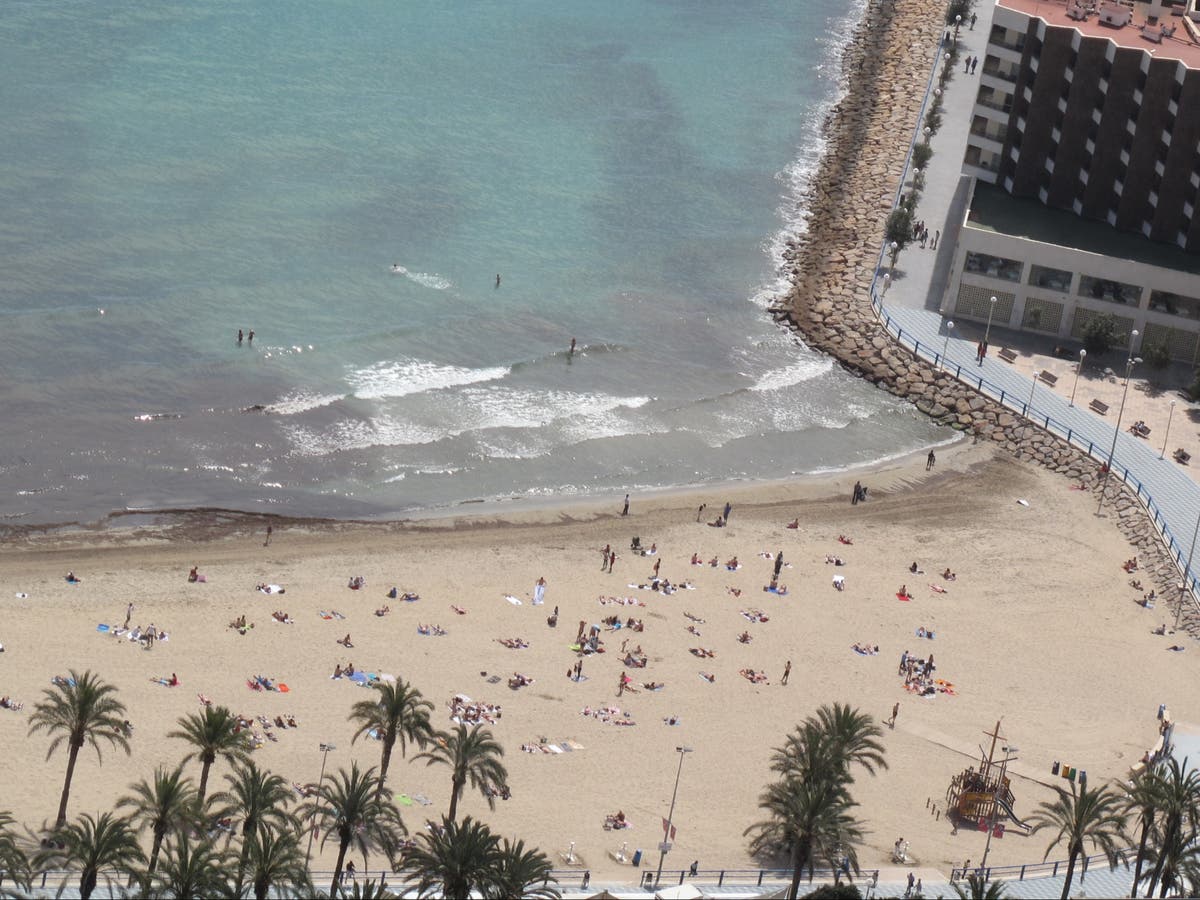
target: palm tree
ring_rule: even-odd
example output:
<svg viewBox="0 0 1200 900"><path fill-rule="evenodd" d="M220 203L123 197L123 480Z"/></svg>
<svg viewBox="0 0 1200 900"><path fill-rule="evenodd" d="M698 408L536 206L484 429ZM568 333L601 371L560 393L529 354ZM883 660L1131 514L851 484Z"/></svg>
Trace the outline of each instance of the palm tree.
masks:
<svg viewBox="0 0 1200 900"><path fill-rule="evenodd" d="M281 887L298 896L314 895L304 856L297 833L291 830L276 831L269 825L263 824L247 838L250 848L248 871L256 900L266 900L273 887Z"/></svg>
<svg viewBox="0 0 1200 900"><path fill-rule="evenodd" d="M503 747L495 740L491 731L477 724L469 730L463 723L452 733L440 732L436 735L434 748L417 755L413 760L426 759L429 766L439 762L448 765L452 771L452 793L447 818L452 822L455 818L458 802L467 782L481 791L487 800L490 809L495 810L495 800L488 788L501 788L506 785L507 771L500 761L504 754Z"/></svg>
<svg viewBox="0 0 1200 900"><path fill-rule="evenodd" d="M54 829L62 828L66 822L66 811L78 753L85 743L92 745L101 761L100 739L125 750L128 755L131 751L124 729L126 707L115 697L116 689L88 671L81 676L71 669L65 683L57 683L44 691L44 699L37 704L30 721L29 735L42 731L52 736L47 759L66 741L68 749L68 764Z"/></svg>
<svg viewBox="0 0 1200 900"><path fill-rule="evenodd" d="M56 843L63 845L42 850L35 856L34 863L38 868L55 868L80 871L80 900L88 900L94 890L102 873L109 872L118 877L135 876L137 871L145 862L145 856L138 842L136 833L128 819L106 812L95 817L84 813L78 822L60 827L55 834Z"/></svg>
<svg viewBox="0 0 1200 900"><path fill-rule="evenodd" d="M192 749L183 759L184 763L197 759L202 766L198 797L199 804L203 805L207 792L207 785L211 767L219 756L226 758L229 762L246 762L249 757L250 746L247 737L239 728L236 717L225 706L205 707L202 713L191 714L177 720L180 728L169 733L168 737L181 739L191 744Z"/></svg>
<svg viewBox="0 0 1200 900"><path fill-rule="evenodd" d="M170 772L160 765L155 771L152 781L142 780L131 787L132 793L118 800L116 809L131 807L131 819L138 824L139 832L149 827L154 835L145 876L147 885L154 874L163 842L169 833L182 830L195 824L199 816L196 790L190 779L183 776L181 765Z"/></svg>
<svg viewBox="0 0 1200 900"><path fill-rule="evenodd" d="M174 898L181 900L225 896L229 891L229 883L224 873L228 862L226 855L215 843L207 839L202 839L196 842L185 832L181 832L168 842L161 868L156 877L155 896Z"/></svg>
<svg viewBox="0 0 1200 900"><path fill-rule="evenodd" d="M1189 768L1187 757L1181 762L1173 757L1169 757L1155 769L1156 796L1159 806L1159 842L1156 862L1151 878L1147 896L1153 896L1160 879L1173 883L1177 880L1187 845L1181 839L1190 824L1194 825L1200 817L1200 774Z"/></svg>
<svg viewBox="0 0 1200 900"><path fill-rule="evenodd" d="M1121 810L1122 802L1106 785L1092 791L1083 786L1078 790L1072 781L1070 793L1056 786L1057 799L1050 802L1043 802L1030 818L1033 823L1032 834L1047 828L1056 832L1044 856L1044 860L1056 846L1065 839L1067 843L1068 864L1061 900L1067 900L1078 858L1083 854L1085 842L1089 841L1107 856L1111 865L1116 865L1120 857L1118 842L1125 838L1125 817Z"/></svg>
<svg viewBox="0 0 1200 900"><path fill-rule="evenodd" d="M760 797L760 807L769 813L769 818L752 825L743 833L753 836L750 843L750 851L753 855L774 853L784 848L789 854L793 875L788 897L795 900L804 868L809 867L811 879L814 859L818 857L834 858L861 841L863 833L851 811L857 806L842 783L829 778L804 779L789 778L770 785Z"/></svg>
<svg viewBox="0 0 1200 900"><path fill-rule="evenodd" d="M324 831L321 846L333 835L337 835L339 850L329 895L336 896L346 855L352 841L363 854L365 866L368 852L373 846L383 850L390 860L394 857L397 838L406 832L399 812L392 801L390 789L381 785L373 766L363 772L355 761L349 773L344 769L326 776L305 816Z"/></svg>
<svg viewBox="0 0 1200 900"><path fill-rule="evenodd" d="M848 794L854 766L861 766L873 774L887 765L880 739L884 734L873 718L845 704L825 705L797 727L773 753L771 767L782 779L768 786L760 798L760 806L770 817L745 829L745 835L753 835L750 846L753 853L767 853L784 849L789 853L794 874L788 895L795 898L804 867L812 870L814 858L824 858L835 862L844 856L857 866L856 844L862 839L862 831L852 812L857 805Z"/></svg>
<svg viewBox="0 0 1200 900"><path fill-rule="evenodd" d="M1005 892L1005 883L1001 881L989 881L981 875L970 875L966 881L967 888L962 887L962 882L955 882L951 885L956 895L961 900L1000 900L1007 896Z"/></svg>
<svg viewBox="0 0 1200 900"><path fill-rule="evenodd" d="M373 732L380 736L382 747L379 781L381 785L385 783L393 750L398 740L403 758L406 754L407 741L411 740L422 748L431 740L433 731L430 721L430 714L434 708L433 704L424 698L419 690L399 679L396 683L383 682L375 685L379 693L378 699L358 701L353 707L348 719L360 725L352 739L352 744L361 735Z"/></svg>
<svg viewBox="0 0 1200 900"><path fill-rule="evenodd" d="M251 760L244 765L238 765L232 774L226 776L230 789L213 795L212 803L218 807L216 818L241 818L242 843L234 892L240 895L251 850L251 838L261 824L270 824L283 829L295 828L295 819L288 809L294 798L288 782L281 777L259 769Z"/></svg>
<svg viewBox="0 0 1200 900"><path fill-rule="evenodd" d="M16 822L8 811L0 811L0 877L14 882L19 892L28 893L31 887L30 880L31 875L28 858L18 842L14 827ZM11 893L0 887L0 896L18 896L18 893Z"/></svg>
<svg viewBox="0 0 1200 900"><path fill-rule="evenodd" d="M551 883L558 884L552 873L553 865L543 852L537 849L526 850L523 839L514 843L504 837L491 876L491 883L484 891L485 896L499 899L517 897L535 900L556 900L562 895L557 887L552 887Z"/></svg>
<svg viewBox="0 0 1200 900"><path fill-rule="evenodd" d="M1142 867L1148 856L1150 838L1156 828L1156 818L1161 801L1161 783L1158 766L1141 772L1135 779L1126 801L1126 815L1135 818L1140 830L1140 836L1130 897L1137 897L1138 886L1142 879Z"/></svg>
<svg viewBox="0 0 1200 900"><path fill-rule="evenodd" d="M489 874L498 863L500 853L499 840L484 823L474 820L469 815L459 824L447 816L443 818L442 826L417 836L416 845L406 851L400 871L406 874L405 881L415 882L418 896L434 894L445 897L469 897L472 891L483 889L490 881Z"/></svg>

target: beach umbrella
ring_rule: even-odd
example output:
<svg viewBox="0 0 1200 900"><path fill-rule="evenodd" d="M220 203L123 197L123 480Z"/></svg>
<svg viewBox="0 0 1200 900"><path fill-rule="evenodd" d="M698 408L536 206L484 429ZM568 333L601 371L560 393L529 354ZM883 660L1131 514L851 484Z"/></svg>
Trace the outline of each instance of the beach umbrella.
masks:
<svg viewBox="0 0 1200 900"><path fill-rule="evenodd" d="M704 896L701 890L691 883L686 883L661 889L656 892L654 896L657 900L695 900Z"/></svg>

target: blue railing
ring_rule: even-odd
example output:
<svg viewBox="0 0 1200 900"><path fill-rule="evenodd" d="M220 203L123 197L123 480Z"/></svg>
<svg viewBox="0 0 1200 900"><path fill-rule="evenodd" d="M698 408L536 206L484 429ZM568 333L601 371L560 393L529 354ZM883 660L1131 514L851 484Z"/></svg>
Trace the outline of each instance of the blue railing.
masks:
<svg viewBox="0 0 1200 900"><path fill-rule="evenodd" d="M965 376L961 365L946 365L946 371L953 373L956 379L972 386L980 392L1065 440L1098 462L1108 464L1110 471L1133 488L1165 542L1191 596L1193 605L1200 610L1196 600L1197 576L1189 564L1190 549L1185 553L1150 492L1116 456L1115 448L1107 454L1102 447L1098 454L1096 442L1080 435L1071 427L1038 410L1031 405L1032 397L1024 400L976 375ZM925 114L934 91L939 66L943 61L944 43L939 43L930 71L919 115L914 127L901 178L893 197L893 209L898 207L914 150L920 137ZM873 310L888 331L903 347L906 343L904 330L886 313L878 286L889 247L886 239L881 245L869 290ZM915 354L933 362L936 367L942 369L943 355L934 347L926 346L910 334L907 343Z"/></svg>
<svg viewBox="0 0 1200 900"><path fill-rule="evenodd" d="M694 875L688 870L664 870L657 886L682 885L685 881L719 886L727 884L745 886L750 885L761 886L766 882L790 882L794 871L789 868L760 868L756 869L700 869ZM585 870L573 869L556 869L551 872L561 889L582 889L587 886L584 882ZM811 881L826 882L835 880L835 875L844 880L848 877L844 871L840 872L830 869L817 868L812 872ZM878 881L879 869L862 869L849 880L853 882L869 883ZM653 886L656 872L651 868L641 873L639 884ZM811 880L807 868L802 876L805 882Z"/></svg>
<svg viewBox="0 0 1200 900"><path fill-rule="evenodd" d="M902 346L910 347L915 354L932 362L936 367L999 403L1063 439L1099 463L1106 464L1112 451L1110 472L1132 488L1164 540L1174 561L1182 574L1186 587L1194 596L1198 585L1197 576L1187 561L1191 551L1190 546L1185 550L1170 528L1161 510L1148 489L1117 456L1116 452L1078 433L1076 429L1039 410L1023 397L1019 397L969 370L964 372L962 365L946 362L941 354L904 331L883 309L881 297L875 291L873 282L871 292L872 306L886 330Z"/></svg>
<svg viewBox="0 0 1200 900"><path fill-rule="evenodd" d="M1027 877L1054 877L1065 873L1068 866L1068 859L1051 862L991 867L953 868L950 877L951 883L965 879L972 875L981 876L987 881L1000 881L1023 880ZM1093 862L1106 868L1116 868L1108 864L1108 858L1104 853L1090 856L1081 856L1077 862L1076 874L1085 875ZM1135 854L1134 850L1118 851L1119 862L1128 869L1130 856Z"/></svg>

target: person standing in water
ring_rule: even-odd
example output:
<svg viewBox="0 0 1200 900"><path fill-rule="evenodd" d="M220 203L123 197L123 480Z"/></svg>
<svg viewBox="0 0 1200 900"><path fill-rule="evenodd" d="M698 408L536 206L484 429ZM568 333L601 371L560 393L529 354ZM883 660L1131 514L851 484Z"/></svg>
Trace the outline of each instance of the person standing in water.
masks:
<svg viewBox="0 0 1200 900"><path fill-rule="evenodd" d="M499 273L497 273L495 279L495 286L496 288L500 287L501 283L501 277Z"/></svg>
<svg viewBox="0 0 1200 900"><path fill-rule="evenodd" d="M576 350L576 338L572 337L571 339L570 346L569 355L573 356Z"/></svg>

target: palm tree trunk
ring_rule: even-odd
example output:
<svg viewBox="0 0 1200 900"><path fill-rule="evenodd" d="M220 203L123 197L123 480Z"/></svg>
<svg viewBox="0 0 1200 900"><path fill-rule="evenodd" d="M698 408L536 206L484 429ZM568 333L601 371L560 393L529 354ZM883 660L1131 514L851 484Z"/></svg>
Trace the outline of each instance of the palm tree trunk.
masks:
<svg viewBox="0 0 1200 900"><path fill-rule="evenodd" d="M235 895L240 897L244 881L250 850L250 842L254 827L254 823L248 818L243 824L242 833L242 843L236 880Z"/></svg>
<svg viewBox="0 0 1200 900"><path fill-rule="evenodd" d="M1072 847L1069 858L1061 900L1068 900L1070 889L1072 885L1073 877L1077 859L1080 851Z"/></svg>
<svg viewBox="0 0 1200 900"><path fill-rule="evenodd" d="M800 839L798 837L792 848L792 864L793 870L792 881L788 893L788 900L795 900L798 896L799 887L802 874L803 864Z"/></svg>
<svg viewBox="0 0 1200 900"><path fill-rule="evenodd" d="M454 823L458 802L465 784L465 777L461 782L456 776L452 781L452 794L448 814L448 820Z"/></svg>
<svg viewBox="0 0 1200 900"><path fill-rule="evenodd" d="M69 746L68 764L55 825L56 830L65 826L67 817L66 813L70 791L78 753L82 744L77 745L72 741Z"/></svg>
<svg viewBox="0 0 1200 900"><path fill-rule="evenodd" d="M1175 817L1168 817L1168 825L1161 844L1162 849L1159 853L1146 896L1152 898L1162 873L1167 854L1166 849L1172 845L1175 839L1176 825Z"/></svg>
<svg viewBox="0 0 1200 900"><path fill-rule="evenodd" d="M1141 836L1135 864L1133 883L1130 896L1132 898L1136 898L1138 894L1138 886L1141 876L1142 867L1145 859L1146 847L1152 822L1152 818L1143 821Z"/></svg>
<svg viewBox="0 0 1200 900"><path fill-rule="evenodd" d="M96 887L98 880L98 870L89 868L84 870L81 874L80 889L80 896L81 900L88 900Z"/></svg>
<svg viewBox="0 0 1200 900"><path fill-rule="evenodd" d="M338 889L342 876L344 861L350 841L350 836L348 832L344 835L340 836L338 855L330 891L330 897L334 898L338 896Z"/></svg>
<svg viewBox="0 0 1200 900"><path fill-rule="evenodd" d="M260 877L254 881L254 892L255 900L267 900L271 885L270 880L265 877Z"/></svg>
<svg viewBox="0 0 1200 900"><path fill-rule="evenodd" d="M393 730L384 736L381 758L380 773L376 795L376 800L380 800L385 783L396 738L395 732Z"/></svg>
<svg viewBox="0 0 1200 900"><path fill-rule="evenodd" d="M213 762L205 760L202 764L202 773L198 791L198 798L197 805L200 810L203 809L207 788L210 771Z"/></svg>
<svg viewBox="0 0 1200 900"><path fill-rule="evenodd" d="M165 836L165 830L161 831L156 827L152 844L152 847L148 862L146 877L147 889L155 871L162 846Z"/></svg>

